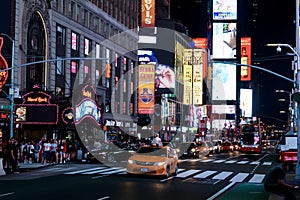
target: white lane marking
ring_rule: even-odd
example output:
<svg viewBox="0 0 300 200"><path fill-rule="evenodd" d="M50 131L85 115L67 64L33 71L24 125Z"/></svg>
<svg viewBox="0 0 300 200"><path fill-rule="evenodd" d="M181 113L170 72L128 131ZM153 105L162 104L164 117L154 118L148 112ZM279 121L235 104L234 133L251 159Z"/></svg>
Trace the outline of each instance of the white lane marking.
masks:
<svg viewBox="0 0 300 200"><path fill-rule="evenodd" d="M194 176L193 178L205 178L217 172L218 171L208 171L210 170L203 172Z"/></svg>
<svg viewBox="0 0 300 200"><path fill-rule="evenodd" d="M173 177L171 177L164 179L160 180L160 182L163 182L173 179Z"/></svg>
<svg viewBox="0 0 300 200"><path fill-rule="evenodd" d="M213 179L224 180L234 172L223 171L225 172L222 172L218 174L211 178Z"/></svg>
<svg viewBox="0 0 300 200"><path fill-rule="evenodd" d="M225 187L219 191L209 198L206 200L213 200L217 197L223 193L235 184L235 182L232 182Z"/></svg>
<svg viewBox="0 0 300 200"><path fill-rule="evenodd" d="M239 173L231 179L230 178L230 182L241 182L250 174L248 173Z"/></svg>
<svg viewBox="0 0 300 200"><path fill-rule="evenodd" d="M253 165L257 165L261 163L257 161L256 161L254 161L249 164Z"/></svg>
<svg viewBox="0 0 300 200"><path fill-rule="evenodd" d="M110 197L109 196L105 196L107 197L103 197L96 200L101 200L110 199Z"/></svg>
<svg viewBox="0 0 300 200"><path fill-rule="evenodd" d="M106 167L95 167L97 168L93 168L81 170L68 172L64 173L65 174L76 174L84 172L92 171L105 168Z"/></svg>
<svg viewBox="0 0 300 200"><path fill-rule="evenodd" d="M262 183L263 180L265 176L264 174L254 174L254 176L248 181L251 183Z"/></svg>
<svg viewBox="0 0 300 200"><path fill-rule="evenodd" d="M0 194L0 197L9 196L7 195L12 195L16 192L12 192L8 193Z"/></svg>
<svg viewBox="0 0 300 200"><path fill-rule="evenodd" d="M182 178L186 178L186 177L201 171L202 170L195 170L191 169L193 170L189 170L182 173L180 173L175 177Z"/></svg>

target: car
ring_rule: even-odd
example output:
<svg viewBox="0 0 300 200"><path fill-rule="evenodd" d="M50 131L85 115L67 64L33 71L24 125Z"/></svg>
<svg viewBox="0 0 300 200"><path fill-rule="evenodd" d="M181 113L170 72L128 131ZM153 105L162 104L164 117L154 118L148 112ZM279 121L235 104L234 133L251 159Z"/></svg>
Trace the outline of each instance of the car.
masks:
<svg viewBox="0 0 300 200"><path fill-rule="evenodd" d="M221 140L214 140L214 152L218 154L219 153L221 152L221 142L222 144Z"/></svg>
<svg viewBox="0 0 300 200"><path fill-rule="evenodd" d="M215 153L215 149L213 143L210 141L206 141L207 144L209 149L209 154L214 154Z"/></svg>
<svg viewBox="0 0 300 200"><path fill-rule="evenodd" d="M126 170L128 175L147 175L162 176L169 177L173 175L177 175L179 167L178 156L175 150L168 146L163 146L159 147L155 146L141 146L137 151L137 152L128 159Z"/></svg>
<svg viewBox="0 0 300 200"><path fill-rule="evenodd" d="M239 151L240 150L240 146L241 146L240 142L236 141L232 142L234 152L235 151Z"/></svg>
<svg viewBox="0 0 300 200"><path fill-rule="evenodd" d="M180 159L185 158L198 158L199 156L199 150L196 144L197 143L191 142L183 142L178 145L177 151L179 155L179 157Z"/></svg>
<svg viewBox="0 0 300 200"><path fill-rule="evenodd" d="M234 148L231 142L230 141L226 141L221 143L221 149L220 147L221 152L226 152L235 150L234 149Z"/></svg>
<svg viewBox="0 0 300 200"><path fill-rule="evenodd" d="M136 146L128 145L119 145L112 143L106 143L101 149L93 150L92 149L91 154L98 160L103 163L116 163L127 162L127 161L130 156L134 154L137 149Z"/></svg>
<svg viewBox="0 0 300 200"><path fill-rule="evenodd" d="M196 143L197 145L197 147L199 151L199 155L200 157L203 156L208 156L213 147L209 145L207 141L200 141Z"/></svg>

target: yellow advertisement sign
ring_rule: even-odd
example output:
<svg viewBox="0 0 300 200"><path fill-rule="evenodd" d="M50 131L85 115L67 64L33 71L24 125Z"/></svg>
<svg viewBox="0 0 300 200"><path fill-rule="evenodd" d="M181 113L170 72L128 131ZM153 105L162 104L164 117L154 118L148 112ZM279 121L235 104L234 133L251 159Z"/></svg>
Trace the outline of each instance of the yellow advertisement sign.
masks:
<svg viewBox="0 0 300 200"><path fill-rule="evenodd" d="M154 113L155 95L155 69L155 65L151 64L146 64L144 65L139 65L138 80L138 113L141 114L152 114Z"/></svg>

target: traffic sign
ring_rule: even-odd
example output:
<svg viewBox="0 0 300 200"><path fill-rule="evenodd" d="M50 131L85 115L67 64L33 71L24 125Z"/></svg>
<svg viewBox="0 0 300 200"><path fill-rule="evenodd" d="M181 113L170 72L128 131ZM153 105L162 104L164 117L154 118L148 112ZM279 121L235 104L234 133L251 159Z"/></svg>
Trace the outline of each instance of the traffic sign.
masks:
<svg viewBox="0 0 300 200"><path fill-rule="evenodd" d="M12 107L9 105L0 105L0 109L6 109L8 110Z"/></svg>

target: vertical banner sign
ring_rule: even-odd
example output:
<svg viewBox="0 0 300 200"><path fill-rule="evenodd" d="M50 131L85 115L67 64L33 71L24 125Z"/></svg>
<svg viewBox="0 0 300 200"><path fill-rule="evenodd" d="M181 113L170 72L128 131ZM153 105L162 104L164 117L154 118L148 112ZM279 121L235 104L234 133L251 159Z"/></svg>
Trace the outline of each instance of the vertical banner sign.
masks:
<svg viewBox="0 0 300 200"><path fill-rule="evenodd" d="M193 104L198 105L202 104L203 82L203 60L203 50L201 49L194 49L193 75Z"/></svg>
<svg viewBox="0 0 300 200"><path fill-rule="evenodd" d="M249 37L241 37L241 64L242 64L240 69L242 70L240 71L241 77L241 81L251 81L251 67L243 66L244 65L251 65L251 38Z"/></svg>
<svg viewBox="0 0 300 200"><path fill-rule="evenodd" d="M5 58L2 55L2 49L4 41L3 37L0 37L0 91L2 91L2 89L5 84L8 77L8 71L4 69L6 69L8 68L7 60L6 62Z"/></svg>
<svg viewBox="0 0 300 200"><path fill-rule="evenodd" d="M184 60L183 79L184 86L183 103L186 104L193 104L192 99L192 93L193 81L192 83L193 75L193 69L192 62L193 50L191 49L185 49L184 52Z"/></svg>
<svg viewBox="0 0 300 200"><path fill-rule="evenodd" d="M193 38L193 41L195 45L195 49L196 48L202 49L202 53L203 67L203 79L206 78L208 71L208 38Z"/></svg>
<svg viewBox="0 0 300 200"><path fill-rule="evenodd" d="M155 27L155 0L141 0L141 27L149 28L151 27Z"/></svg>
<svg viewBox="0 0 300 200"><path fill-rule="evenodd" d="M141 114L154 114L155 94L155 87L154 89L155 83L155 65L151 64L147 64L143 65L139 65L138 80L138 113Z"/></svg>

